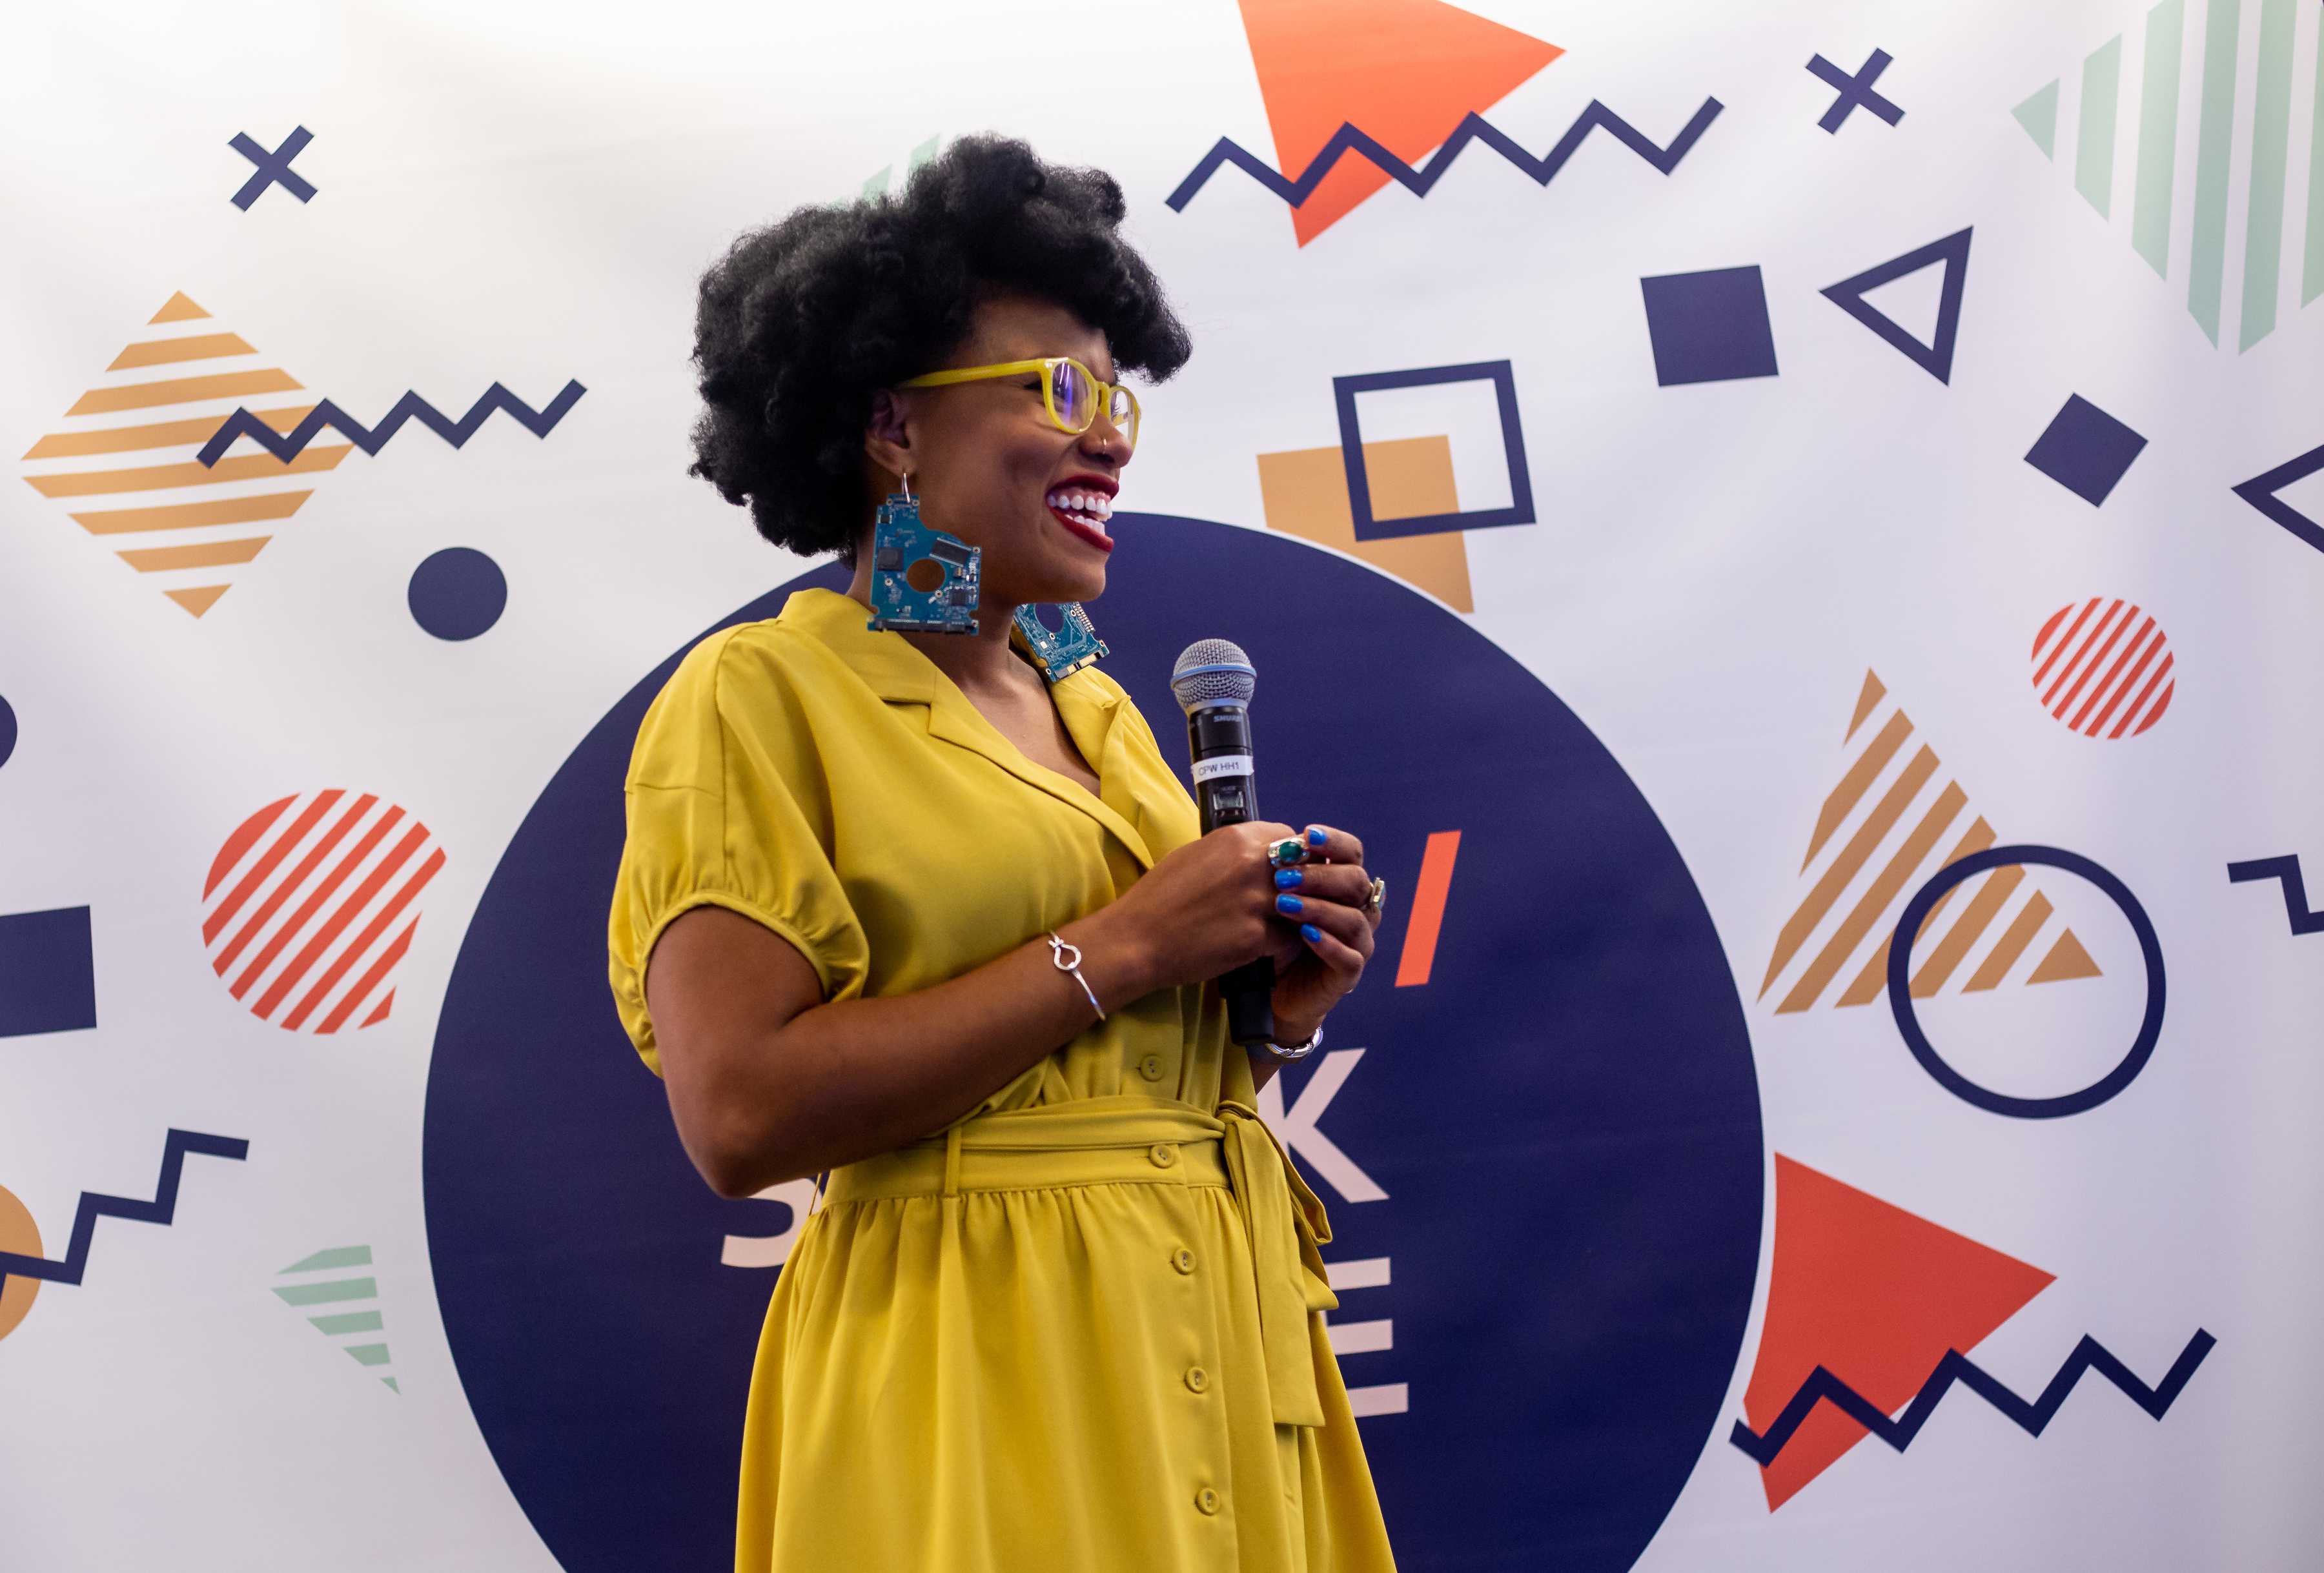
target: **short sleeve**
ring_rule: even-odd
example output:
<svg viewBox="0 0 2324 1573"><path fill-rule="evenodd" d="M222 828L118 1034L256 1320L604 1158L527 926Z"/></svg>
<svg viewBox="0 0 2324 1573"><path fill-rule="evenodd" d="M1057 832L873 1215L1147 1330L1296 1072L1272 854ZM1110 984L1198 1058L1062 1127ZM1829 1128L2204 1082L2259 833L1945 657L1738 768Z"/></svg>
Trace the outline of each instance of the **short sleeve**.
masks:
<svg viewBox="0 0 2324 1573"><path fill-rule="evenodd" d="M869 944L831 858L830 801L804 698L790 683L761 626L753 649L737 646L748 624L712 634L687 652L641 721L624 786L626 833L608 920L609 980L623 1027L650 1070L663 1073L643 989L653 946L671 922L695 906L719 905L758 921L798 949L814 965L827 1001L860 994L869 971Z"/></svg>

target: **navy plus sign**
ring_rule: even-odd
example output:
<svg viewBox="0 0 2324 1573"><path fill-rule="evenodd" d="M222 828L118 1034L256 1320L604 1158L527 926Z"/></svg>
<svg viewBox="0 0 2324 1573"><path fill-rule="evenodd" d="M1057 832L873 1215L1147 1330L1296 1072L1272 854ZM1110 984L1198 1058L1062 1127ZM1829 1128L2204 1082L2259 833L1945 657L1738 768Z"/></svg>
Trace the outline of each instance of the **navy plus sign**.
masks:
<svg viewBox="0 0 2324 1573"><path fill-rule="evenodd" d="M278 183L304 204L316 193L316 188L289 168L290 162L312 140L312 133L300 124L272 154L245 133L238 132L230 141L230 146L257 165L254 172L230 200L245 211L270 185Z"/></svg>
<svg viewBox="0 0 2324 1573"><path fill-rule="evenodd" d="M1858 73L1852 77L1818 53L1808 62L1807 69L1836 89L1840 96L1818 123L1828 133L1834 133L1854 108L1862 106L1893 126L1904 115L1902 108L1872 89L1872 84L1893 60L1886 51L1876 48Z"/></svg>

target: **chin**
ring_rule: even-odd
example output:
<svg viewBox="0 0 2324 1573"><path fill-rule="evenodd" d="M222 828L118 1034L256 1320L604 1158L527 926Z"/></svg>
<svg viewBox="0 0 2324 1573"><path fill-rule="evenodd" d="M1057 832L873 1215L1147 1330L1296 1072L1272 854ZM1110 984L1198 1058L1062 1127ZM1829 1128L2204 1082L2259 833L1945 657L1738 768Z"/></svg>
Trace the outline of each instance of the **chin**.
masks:
<svg viewBox="0 0 2324 1573"><path fill-rule="evenodd" d="M1093 602L1102 595L1107 586L1107 570L1102 566L1093 571L1079 570L1061 575L1057 583L1061 593L1044 599L1048 603L1085 603Z"/></svg>

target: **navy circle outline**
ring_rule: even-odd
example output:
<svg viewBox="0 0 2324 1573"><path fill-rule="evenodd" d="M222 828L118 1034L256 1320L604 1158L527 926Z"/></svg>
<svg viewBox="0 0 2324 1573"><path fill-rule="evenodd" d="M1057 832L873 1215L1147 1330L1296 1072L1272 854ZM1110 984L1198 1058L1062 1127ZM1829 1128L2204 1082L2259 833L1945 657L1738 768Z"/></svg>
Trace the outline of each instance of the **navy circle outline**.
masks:
<svg viewBox="0 0 2324 1573"><path fill-rule="evenodd" d="M2166 990L2164 963L2157 933L2144 907L2124 882L2091 859L2061 849L2034 844L1996 846L1969 855L1943 868L1919 888L1902 912L1887 948L1887 996L1900 1035L1924 1072L1957 1097L1988 1112L2018 1118L2061 1118L2092 1109L2118 1095L2138 1077L2157 1044L2164 1015ZM1912 943L1938 901L1963 881L1994 868L2030 864L2053 867L2080 877L2107 894L2130 924L2137 938L2145 967L2146 992L2144 1016L2128 1053L2107 1075L2077 1091L2043 1099L1997 1093L1962 1076L1938 1054L1919 1025L1909 990Z"/></svg>
<svg viewBox="0 0 2324 1573"><path fill-rule="evenodd" d="M1351 1356L1351 1382L1407 1381L1426 1402L1360 1424L1385 1520L1406 1560L1622 1573L1639 1559L1699 1466L1742 1358L1773 1195L1750 1031L1727 951L1678 846L1622 765L1546 683L1440 603L1365 565L1271 530L1160 514L1117 515L1137 577L1109 591L1099 624L1115 651L1104 668L1155 722L1178 713L1167 683L1176 652L1225 626L1294 704L1270 711L1267 800L1314 818L1357 817L1389 883L1415 876L1428 834L1462 822L1521 838L1511 855L1465 867L1429 987L1362 990L1348 1002L1351 1041L1430 1045L1459 1028L1462 1054L1371 1054L1323 1124L1397 1200L1332 1210L1334 1259L1408 1255L1388 1297L1402 1353ZM509 839L460 940L429 1062L420 1182L435 1293L457 1378L493 1463L554 1559L571 1573L731 1563L747 1384L770 1300L765 1275L723 1265L723 1235L770 1236L788 1219L781 1201L717 1198L673 1136L665 1096L623 1036L607 989L606 926L625 832L622 782L644 713L687 650L715 628L681 643L582 731ZM1274 616L1268 588L1289 578L1324 590L1379 639L1346 642L1321 667L1312 634ZM828 561L719 618L715 628L776 616L793 590L847 586ZM1379 731L1380 695L1409 694L1424 654L1429 702L1392 738ZM1541 1053L1542 1002L1586 1053ZM1419 784L1404 773L1406 753L1437 760Z"/></svg>

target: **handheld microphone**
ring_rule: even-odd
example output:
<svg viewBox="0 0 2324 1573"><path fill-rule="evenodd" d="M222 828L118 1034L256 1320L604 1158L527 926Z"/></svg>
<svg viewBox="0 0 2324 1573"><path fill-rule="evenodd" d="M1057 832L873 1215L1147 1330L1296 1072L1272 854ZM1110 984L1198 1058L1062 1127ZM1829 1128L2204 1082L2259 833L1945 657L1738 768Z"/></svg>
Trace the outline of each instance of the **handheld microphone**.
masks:
<svg viewBox="0 0 2324 1573"><path fill-rule="evenodd" d="M1222 825L1243 823L1258 817L1248 705L1255 689L1255 671L1242 649L1225 639L1204 639L1186 647L1174 667L1170 686L1187 716L1193 787L1204 835ZM1228 1011L1231 1037L1240 1045L1272 1040L1275 1029L1270 1003L1276 971L1271 956L1260 956L1216 980Z"/></svg>

